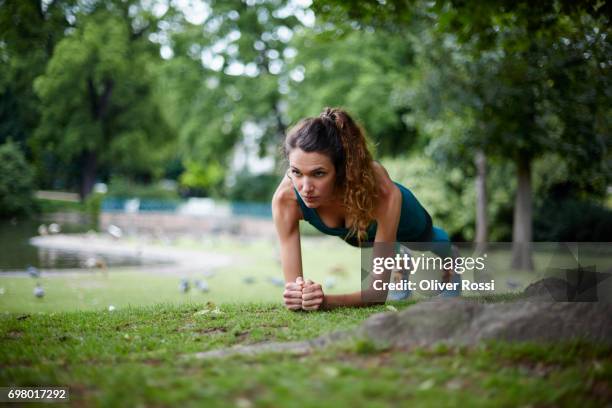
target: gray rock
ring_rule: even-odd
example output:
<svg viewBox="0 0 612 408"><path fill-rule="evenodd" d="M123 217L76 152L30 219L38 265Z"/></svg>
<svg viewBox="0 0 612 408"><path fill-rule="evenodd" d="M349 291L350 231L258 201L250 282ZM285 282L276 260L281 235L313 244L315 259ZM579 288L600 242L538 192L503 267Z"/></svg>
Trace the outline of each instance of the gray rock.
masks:
<svg viewBox="0 0 612 408"><path fill-rule="evenodd" d="M558 301L568 301L568 295L571 289L570 285L565 280L558 278L550 277L538 281L531 284L524 290L523 294L527 297L538 298L533 300Z"/></svg>
<svg viewBox="0 0 612 408"><path fill-rule="evenodd" d="M442 302L421 302L399 313L385 313L372 316L358 329L358 334L380 345L388 345L402 347L423 346L441 342L464 345L474 345L483 340L524 341L542 342L581 339L612 344L612 304L570 302L523 302L484 304L458 299L449 300Z"/></svg>
<svg viewBox="0 0 612 408"><path fill-rule="evenodd" d="M577 339L612 345L612 303L594 302L555 302L550 300L568 295L568 283L560 279L548 278L530 285L525 291L526 298L514 302L484 303L458 298L420 302L400 312L386 312L373 315L356 329L324 335L312 340L286 343L270 342L198 353L194 356L200 359L224 357L235 354L252 354L279 352L306 354L314 349L353 339L363 339L383 347L410 348L420 346L428 346L438 343L473 346L485 340L496 340L512 342L549 342L568 341Z"/></svg>

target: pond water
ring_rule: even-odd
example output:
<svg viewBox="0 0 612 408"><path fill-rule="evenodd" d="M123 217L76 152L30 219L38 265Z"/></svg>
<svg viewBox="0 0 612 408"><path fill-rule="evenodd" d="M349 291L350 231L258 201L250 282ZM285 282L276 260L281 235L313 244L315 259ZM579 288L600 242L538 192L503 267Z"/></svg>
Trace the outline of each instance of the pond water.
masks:
<svg viewBox="0 0 612 408"><path fill-rule="evenodd" d="M10 271L25 271L29 265L42 269L69 269L84 268L89 264L103 264L109 267L118 266L136 266L146 264L139 258L95 253L91 253L39 248L29 244L29 239L38 235L38 227L42 224L47 225L55 220L51 216L46 218L22 220L0 220L0 273ZM86 219L82 219L78 217L71 217L70 221L58 222L62 233L83 233L89 230L90 226Z"/></svg>

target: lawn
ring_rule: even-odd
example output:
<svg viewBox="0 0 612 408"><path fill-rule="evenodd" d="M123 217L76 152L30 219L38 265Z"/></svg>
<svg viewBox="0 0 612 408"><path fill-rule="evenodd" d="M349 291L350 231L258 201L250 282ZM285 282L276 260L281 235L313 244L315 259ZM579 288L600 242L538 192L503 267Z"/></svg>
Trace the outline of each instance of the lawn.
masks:
<svg viewBox="0 0 612 408"><path fill-rule="evenodd" d="M322 334L355 327L372 314L391 310L387 305L309 313L286 311L280 304L282 287L274 286L269 278L282 276L273 242L220 240L201 242L183 238L172 243L175 247L235 255L235 263L206 278L211 290L205 294L193 289L185 294L177 290L181 275L124 270L47 276L40 278L47 295L39 300L31 294L36 280L26 276L0 277L0 386L68 386L71 406L220 406L254 407L329 406L601 406L612 400L612 348L577 342L547 345L488 343L472 348L437 345L409 350L379 349L358 339L304 355L270 354L203 360L193 358L194 353L232 346L254 344L267 341L291 341L315 338ZM305 275L321 282L334 278L334 286L325 292L338 293L359 289L360 252L335 239L303 239ZM390 303L398 310L411 306L412 301ZM480 296L481 301L499 301L509 297ZM495 275L496 279L518 278L509 272ZM204 279L204 274L197 271L189 279ZM501 253L501 264L507 261L508 253ZM536 264L545 264L545 259L539 256Z"/></svg>
<svg viewBox="0 0 612 408"><path fill-rule="evenodd" d="M126 308L114 311L60 312L41 314L3 313L0 319L0 335L3 345L0 349L0 383L5 386L69 386L72 406L277 406L579 406L601 406L612 398L612 349L580 343L546 345L489 343L473 348L438 346L408 350L379 350L354 341L303 356L273 354L206 360L193 359L192 353L240 344L251 344L269 340L288 341L313 338L323 333L352 327L374 313L386 310L384 306L313 313L287 311L277 304L261 303L215 305L198 303L177 305L160 304L148 307ZM409 307L408 303L394 303L397 308Z"/></svg>
<svg viewBox="0 0 612 408"><path fill-rule="evenodd" d="M283 288L272 280L282 278L276 241L268 240L243 240L228 237L213 240L177 239L169 243L156 243L161 247L169 245L176 248L202 251L203 258L210 253L228 255L232 260L232 265L217 269L212 277L204 271L195 270L187 275L173 273L172 269L159 273L153 268L144 267L139 270L116 268L106 271L96 270L86 273L71 273L50 275L43 273L41 278L33 279L25 274L21 276L0 276L0 311L33 313L42 312L85 310L106 310L111 305L116 308L152 305L162 302L173 304L195 303L211 301L220 304L228 302L281 302ZM304 276L323 284L326 294L343 293L360 290L361 254L359 250L343 243L340 239L329 237L320 238L302 237ZM538 270L534 273L519 273L509 270L510 256L509 250L491 250L487 263L491 275L496 281L496 293L516 292L543 276L551 258L550 252L537 252L534 257ZM195 279L207 281L210 291L203 293L194 288ZM39 281L45 290L45 297L40 299L33 296L33 289ZM179 292L179 283L184 277L190 280L191 290L186 293ZM441 273L428 275L418 273L410 278L416 281L423 279L439 279ZM466 272L464 278L473 279L472 272ZM133 243L134 239L127 238L126 245ZM427 294L419 291L415 296ZM471 292L464 295L480 295Z"/></svg>

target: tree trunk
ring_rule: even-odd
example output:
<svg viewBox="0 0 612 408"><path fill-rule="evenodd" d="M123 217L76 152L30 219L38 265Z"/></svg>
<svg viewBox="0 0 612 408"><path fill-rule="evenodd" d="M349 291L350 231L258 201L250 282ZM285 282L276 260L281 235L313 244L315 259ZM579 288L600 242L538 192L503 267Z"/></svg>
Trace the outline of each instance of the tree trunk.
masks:
<svg viewBox="0 0 612 408"><path fill-rule="evenodd" d="M515 269L532 271L534 269L531 251L532 231L532 202L531 179L531 158L524 156L520 156L517 161L517 168L518 182L514 210L513 229L512 258L511 267Z"/></svg>
<svg viewBox="0 0 612 408"><path fill-rule="evenodd" d="M97 156L95 152L91 151L87 151L82 154L81 161L81 180L79 192L80 198L83 202L92 191L95 181L97 169Z"/></svg>
<svg viewBox="0 0 612 408"><path fill-rule="evenodd" d="M479 150L475 154L476 178L475 182L476 198L476 232L475 241L477 254L482 254L487 251L488 231L487 204L486 174L487 170L486 156L483 151Z"/></svg>

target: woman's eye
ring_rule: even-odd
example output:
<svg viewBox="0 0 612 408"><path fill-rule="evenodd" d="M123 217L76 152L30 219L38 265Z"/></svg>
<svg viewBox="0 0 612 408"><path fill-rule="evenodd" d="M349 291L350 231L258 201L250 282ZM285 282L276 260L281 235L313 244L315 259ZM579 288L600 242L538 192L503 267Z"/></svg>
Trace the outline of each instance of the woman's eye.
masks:
<svg viewBox="0 0 612 408"><path fill-rule="evenodd" d="M291 170L291 174L296 176L300 175L300 172L296 170Z"/></svg>

